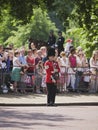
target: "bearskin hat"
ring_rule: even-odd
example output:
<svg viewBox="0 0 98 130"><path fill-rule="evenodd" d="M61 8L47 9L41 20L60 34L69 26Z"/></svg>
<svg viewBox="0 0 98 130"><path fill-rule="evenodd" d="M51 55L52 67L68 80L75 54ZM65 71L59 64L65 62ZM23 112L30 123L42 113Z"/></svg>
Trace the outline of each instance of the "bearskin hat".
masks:
<svg viewBox="0 0 98 130"><path fill-rule="evenodd" d="M55 56L55 49L53 48L49 48L47 53L47 57L51 56Z"/></svg>

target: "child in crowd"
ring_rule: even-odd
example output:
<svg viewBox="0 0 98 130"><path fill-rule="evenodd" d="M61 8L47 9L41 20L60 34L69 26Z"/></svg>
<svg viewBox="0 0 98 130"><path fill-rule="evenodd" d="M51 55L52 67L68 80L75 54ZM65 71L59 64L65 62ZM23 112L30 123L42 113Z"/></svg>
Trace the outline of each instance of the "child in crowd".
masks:
<svg viewBox="0 0 98 130"><path fill-rule="evenodd" d="M43 62L40 60L36 66L35 73L35 83L36 89L36 93L40 94L41 93L40 89L42 81L42 77L43 69Z"/></svg>
<svg viewBox="0 0 98 130"><path fill-rule="evenodd" d="M41 85L43 93L46 94L47 93L47 89L45 80L46 76L46 72L44 68L43 70L42 77L42 84Z"/></svg>
<svg viewBox="0 0 98 130"><path fill-rule="evenodd" d="M21 86L20 91L21 89L21 93L26 93L26 84L27 72L27 67L25 66L23 67L22 67L20 72L21 76L20 84Z"/></svg>
<svg viewBox="0 0 98 130"><path fill-rule="evenodd" d="M85 67L84 70L83 75L85 76L83 78L85 90L88 91L89 89L90 81L90 77L91 73L88 62L87 62Z"/></svg>

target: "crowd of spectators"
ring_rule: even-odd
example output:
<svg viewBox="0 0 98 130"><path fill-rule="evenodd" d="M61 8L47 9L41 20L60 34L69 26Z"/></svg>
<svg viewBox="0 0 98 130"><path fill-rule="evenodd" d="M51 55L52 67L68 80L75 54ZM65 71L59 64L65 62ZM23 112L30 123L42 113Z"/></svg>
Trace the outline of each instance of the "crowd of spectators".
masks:
<svg viewBox="0 0 98 130"><path fill-rule="evenodd" d="M27 49L23 46L22 46L18 49L13 46L12 44L5 48L1 45L0 46L0 93L5 85L8 89L8 91L12 91L16 93L19 92L23 93L27 93L27 89L31 87L34 92L39 93L47 93L47 89L45 81L45 73L46 75L44 64L47 60L47 51L48 47L52 47L55 48L55 59L58 63L60 68L59 78L57 82L57 89L59 92L70 91L76 92L85 91L93 93L98 92L98 50L94 50L92 54L92 56L88 62L88 60L85 53L82 48L81 46L74 48L72 39L68 39L64 45L65 40L61 32L58 33L59 35L57 42L56 41L53 31L50 34L48 41L47 46L41 46L38 50L36 46L32 41L29 45L28 49Z"/></svg>

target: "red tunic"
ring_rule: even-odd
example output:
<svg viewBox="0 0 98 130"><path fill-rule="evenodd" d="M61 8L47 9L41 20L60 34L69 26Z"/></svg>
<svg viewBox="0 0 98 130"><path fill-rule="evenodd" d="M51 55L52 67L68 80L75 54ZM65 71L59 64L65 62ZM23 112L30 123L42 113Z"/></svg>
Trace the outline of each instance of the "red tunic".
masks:
<svg viewBox="0 0 98 130"><path fill-rule="evenodd" d="M53 83L52 79L51 78L52 75L54 71L54 68L59 70L57 71L60 72L60 69L58 63L59 62L55 62L47 60L45 63L46 75L46 83Z"/></svg>

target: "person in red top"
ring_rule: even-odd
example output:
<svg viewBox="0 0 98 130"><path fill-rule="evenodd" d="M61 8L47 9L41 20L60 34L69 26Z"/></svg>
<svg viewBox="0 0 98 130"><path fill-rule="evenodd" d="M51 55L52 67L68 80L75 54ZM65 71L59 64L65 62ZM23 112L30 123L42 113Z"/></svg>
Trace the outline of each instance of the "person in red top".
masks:
<svg viewBox="0 0 98 130"><path fill-rule="evenodd" d="M27 53L26 61L29 67L28 66L27 72L30 73L34 73L35 65L35 59L32 53L32 50L30 48Z"/></svg>
<svg viewBox="0 0 98 130"><path fill-rule="evenodd" d="M68 82L69 85L68 86L71 84L72 91L76 91L76 87L75 83L76 81L76 75L75 77L76 73L77 63L77 59L75 49L76 48L72 48L71 50L68 58L70 67L69 66L68 73L70 73L68 77L69 77L68 80L69 84Z"/></svg>
<svg viewBox="0 0 98 130"><path fill-rule="evenodd" d="M54 106L55 104L56 88L57 90L56 84L56 80L53 75L55 72L59 72L60 70L59 66L57 62L56 63L54 59L55 55L55 49L51 48L48 50L47 58L48 56L48 60L46 61L44 67L45 65L46 73L46 78L47 92L47 106Z"/></svg>

